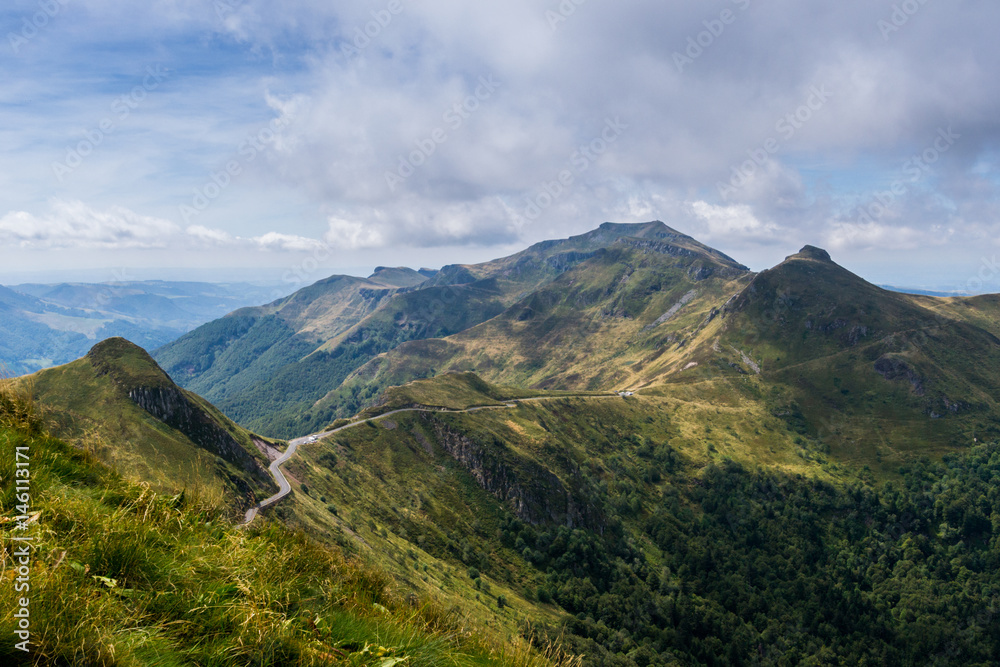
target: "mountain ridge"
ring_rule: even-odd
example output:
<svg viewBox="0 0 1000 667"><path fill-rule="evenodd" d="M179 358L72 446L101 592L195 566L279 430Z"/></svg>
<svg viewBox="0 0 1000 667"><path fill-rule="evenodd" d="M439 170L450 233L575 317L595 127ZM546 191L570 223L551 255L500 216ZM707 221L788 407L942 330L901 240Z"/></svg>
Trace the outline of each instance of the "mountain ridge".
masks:
<svg viewBox="0 0 1000 667"><path fill-rule="evenodd" d="M999 534L995 504L1000 424L1000 296L949 300L888 292L841 267L823 249L808 246L759 274L658 224L603 229L480 265L454 265L413 286L374 290L367 279L331 278L264 311L242 311L210 325L221 355L236 355L239 340L273 369L255 395L284 400L238 406L303 439L283 467L290 492L247 531L267 531L270 520L377 564L406 588L543 644L550 640L590 665L810 663L916 664L930 655L949 655L962 664L985 664L998 645L994 620L973 628L961 620L971 614L984 618L997 583ZM78 373L48 393L44 403L73 392L92 398L118 374L117 405L130 407L122 421L152 419L123 388L169 382L167 374L125 343L110 343L112 370L81 385L91 360L52 373ZM330 346L277 334L310 324L327 299L343 310ZM381 297L362 317L343 308L363 290ZM300 360L280 366L282 349L302 352ZM409 281L413 273L382 271ZM130 373L129 355L142 362Z"/></svg>
<svg viewBox="0 0 1000 667"><path fill-rule="evenodd" d="M373 357L410 340L427 340L453 335L487 321L600 252L611 249L623 239L635 239L634 253L658 251L738 272L748 270L731 259L658 221L648 223L619 225L609 222L590 232L565 239L541 242L510 256L474 265L448 265L421 282L409 284L421 272L406 271L406 287L388 287L363 278L331 276L267 306L238 311L204 326L153 353L155 357L181 385L202 394L240 422L271 435L291 437L308 426L299 417ZM266 417L260 416L263 405L271 409ZM364 402L374 397L370 393L358 399Z"/></svg>
<svg viewBox="0 0 1000 667"><path fill-rule="evenodd" d="M234 512L253 503L259 495L269 495L275 484L267 469L266 449L274 444L239 427L198 396L178 387L145 350L122 338L111 338L95 345L88 354L76 362L38 372L25 380L39 403L44 404L47 423L54 434L91 451L137 481L144 481L162 489L204 493L215 502L234 506Z"/></svg>

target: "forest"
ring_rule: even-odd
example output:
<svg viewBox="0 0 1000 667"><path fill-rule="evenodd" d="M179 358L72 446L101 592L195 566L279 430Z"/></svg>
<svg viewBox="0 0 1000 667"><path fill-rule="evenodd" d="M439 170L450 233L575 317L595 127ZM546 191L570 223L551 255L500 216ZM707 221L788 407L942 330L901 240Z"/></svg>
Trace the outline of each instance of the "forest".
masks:
<svg viewBox="0 0 1000 667"><path fill-rule="evenodd" d="M626 502L603 537L581 529L532 527L513 518L502 530L502 539L546 573L547 584L536 591L539 602L554 601L576 616L564 626L545 629L596 666L691 664L723 665L924 664L989 665L1000 655L1000 444L978 444L965 454L950 456L935 464L924 459L900 470L898 479L878 484L870 477L842 487L801 477L749 470L735 463L710 464L700 478L685 475L683 467L661 473L667 482L661 503L653 513L633 517ZM642 545L625 536L624 525L640 525Z"/></svg>

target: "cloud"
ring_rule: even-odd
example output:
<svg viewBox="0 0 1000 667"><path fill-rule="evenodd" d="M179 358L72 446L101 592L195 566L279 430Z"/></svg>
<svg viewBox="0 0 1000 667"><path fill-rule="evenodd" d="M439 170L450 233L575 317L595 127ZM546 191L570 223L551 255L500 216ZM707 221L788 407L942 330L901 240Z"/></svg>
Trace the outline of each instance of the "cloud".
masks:
<svg viewBox="0 0 1000 667"><path fill-rule="evenodd" d="M695 215L706 227L706 237L712 239L723 239L744 241L751 240L761 243L773 243L778 237L781 230L777 225L759 220L749 205L715 205L702 201L696 201L690 205Z"/></svg>
<svg viewBox="0 0 1000 667"><path fill-rule="evenodd" d="M126 250L131 249L166 249L191 250L209 247L301 253L325 247L324 241L297 235L271 231L257 236L247 237L235 236L226 231L201 225L193 225L183 229L169 220L140 215L123 207L116 206L104 211L97 210L81 202L53 200L48 214L40 217L24 211L13 211L0 218L0 243L16 245L22 248L37 250L67 248Z"/></svg>
<svg viewBox="0 0 1000 667"><path fill-rule="evenodd" d="M512 223L501 215L450 226L479 229L474 233L449 232L447 208L477 213L483 202L498 196L516 211L568 169L575 182L545 214L547 226L576 232L643 198L620 192L622 182L641 190L648 182L675 198L750 208L708 212L712 234L729 224L740 239L772 244L777 228L794 227L817 237L826 231L832 208L815 169L838 176L856 169L859 158L893 170L945 120L978 136L972 154L998 138L994 112L1000 107L1000 86L988 76L986 62L1000 66L1000 48L975 57L965 44L990 41L980 22L998 11L961 3L953 11L927 5L887 44L877 26L884 9L856 0L809 12L788 0L772 5L727 2L738 18L681 72L674 60L721 10L691 3L582 5L552 29L544 12L559 5L515 0L496 10L470 11L460 3L442 0L409 7L376 33L355 58L345 58L337 48L319 52L303 78L312 104L290 129L295 145L277 156L274 167L280 179L303 190L321 206L351 212L330 221L332 237L363 246L414 242L483 242ZM729 179L733 168L773 137L779 147L734 198L692 191ZM606 119L617 116L630 127L613 147L576 172L572 161L598 137ZM449 110L473 93L483 75L503 84L453 128L444 120ZM357 9L329 10L341 19L340 45L372 17ZM396 190L386 187L385 173L396 173L422 145L430 147ZM829 97L803 121L800 111L818 87L829 91ZM953 38L933 38L946 49L926 49L931 27ZM944 160L936 167L943 172L959 166ZM436 130L443 131L444 141L427 143ZM592 195L602 190L616 195L602 201ZM856 195L864 196L868 186L858 183ZM396 215L403 200L411 212ZM316 4L300 10L324 13Z"/></svg>
<svg viewBox="0 0 1000 667"><path fill-rule="evenodd" d="M326 247L323 242L315 239L275 232L268 232L266 234L249 239L249 242L257 245L260 249L265 250L292 251L297 252L310 251Z"/></svg>
<svg viewBox="0 0 1000 667"><path fill-rule="evenodd" d="M748 250L826 239L849 253L881 242L900 249L927 241L958 254L997 237L1000 124L1000 47L993 36L1000 5L967 0L925 4L897 31L885 34L878 21L891 20L892 7L863 0L825 4L747 0L583 3L554 23L547 12L560 12L558 0L519 0L473 6L458 0L403 2L399 12L388 12L388 0L365 3L163 0L148 3L90 0L67 7L12 60L0 134L14 148L0 158L0 210L14 211L0 222L0 237L13 244L141 249L155 243L298 253L325 242L354 250L506 245L581 232L606 220L660 219L707 240ZM109 114L109 105L157 62L172 71L170 79L128 117L65 183L53 183L50 165ZM901 177L902 165L950 125L962 138L873 224L858 223L856 210ZM173 212L233 159L242 173L188 229L168 228ZM276 116L288 121L278 136L250 160L239 151L242 140ZM763 150L767 155L736 192L723 196L716 187ZM52 196L68 202L87 201L92 214L38 213ZM628 126L611 143L602 136L610 118ZM553 201L531 220L525 208L546 193ZM828 100L801 113L817 86L830 92ZM12 14L37 12L37 3L17 0ZM725 8L736 19L704 34ZM692 60L679 68L678 53Z"/></svg>
<svg viewBox="0 0 1000 667"><path fill-rule="evenodd" d="M340 210L328 218L328 231L325 238L331 245L353 249L386 247L391 244L424 247L469 245L496 245L510 243L519 238L518 214L499 198L493 197L461 202L436 201L429 204L417 197L407 197L378 208L361 206Z"/></svg>
<svg viewBox="0 0 1000 667"><path fill-rule="evenodd" d="M902 225L896 226L876 222L866 223L841 223L835 223L825 236L825 240L828 247L833 250L866 249L875 249L884 251L901 250L909 250L936 243L941 243L944 239L935 237L927 232Z"/></svg>
<svg viewBox="0 0 1000 667"><path fill-rule="evenodd" d="M22 247L47 248L79 247L84 248L116 248L120 249L164 247L167 238L177 234L178 229L175 224L167 220L141 215L117 205L105 211L97 211L78 201L65 201L57 200L52 203L50 212L44 216L38 216L22 211L10 212L0 219L0 241Z"/></svg>

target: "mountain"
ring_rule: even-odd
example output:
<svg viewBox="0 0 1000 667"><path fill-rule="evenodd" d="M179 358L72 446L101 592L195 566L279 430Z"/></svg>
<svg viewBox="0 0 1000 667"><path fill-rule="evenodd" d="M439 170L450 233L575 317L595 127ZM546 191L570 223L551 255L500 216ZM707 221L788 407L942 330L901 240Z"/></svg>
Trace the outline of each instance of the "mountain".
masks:
<svg viewBox="0 0 1000 667"><path fill-rule="evenodd" d="M226 391L224 408L242 422L301 437L283 469L292 493L262 513L244 534L280 537L311 554L293 567L337 553L391 578L415 609L450 609L415 618L416 627L471 637L462 627L481 628L537 648L524 663L597 666L800 664L992 664L1000 650L996 594L1000 587L1000 412L995 399L1000 368L1000 296L943 298L886 291L839 267L825 250L809 246L760 274L660 223L603 226L579 237L539 244L506 259L433 271L379 270L367 279L336 276L269 305L237 311L156 352L165 371L212 391ZM65 404L97 422L118 411L112 426L122 432L152 417L137 402L157 410L162 392L180 393L160 368L124 341L113 341L37 396L42 406ZM301 578L266 603L293 633L353 654L325 656L366 664L442 664L452 657L409 657L399 635L376 648L351 639L353 622L332 622L331 606L352 589L350 575L334 580ZM217 609L262 598L236 574L238 592L203 595L197 609ZM356 609L377 624L399 618L373 594ZM322 659L300 653L265 652L261 664L312 664ZM211 537L252 563L245 541L219 526ZM213 645L234 633L232 625L207 637L192 625L191 646ZM259 557L286 549L267 537ZM157 452L131 446L139 459L156 461ZM205 449L176 449L178 461ZM174 638L173 616L159 631ZM184 400L217 415L189 393ZM152 600L166 585L148 584Z"/></svg>
<svg viewBox="0 0 1000 667"><path fill-rule="evenodd" d="M433 666L567 667L573 663L546 658L523 638L502 631L476 618L461 618L436 603L398 590L391 577L350 553L325 547L312 538L276 523L235 526L223 510L190 493L162 493L123 477L93 456L45 433L44 424L22 381L0 380L0 444L18 448L19 456L0 456L0 531L23 572L22 581L0 587L0 630L10 639L0 644L0 663L7 665L194 665L285 667L329 664ZM163 379L137 352L119 343L100 350L89 360L119 382L157 383Z"/></svg>
<svg viewBox="0 0 1000 667"><path fill-rule="evenodd" d="M149 483L156 489L175 493L183 490L234 508L234 513L278 490L268 470L267 450L276 445L239 427L203 399L176 386L143 349L121 338L110 338L94 346L85 357L64 366L43 370L24 380L44 409L49 430L56 436L87 450L131 479Z"/></svg>
<svg viewBox="0 0 1000 667"><path fill-rule="evenodd" d="M258 303L274 293L274 286L239 283L221 284L148 281L98 284L66 283L56 285L24 284L0 288L0 364L10 373L18 375L75 360L84 354L98 341L109 337L122 336L148 349L159 347L198 326L243 306Z"/></svg>
<svg viewBox="0 0 1000 667"><path fill-rule="evenodd" d="M860 465L825 449L823 438L799 431L797 422L768 409L769 390L733 376L728 387L690 385L629 396L554 396L541 392L520 401L467 375L446 374L391 391L381 417L303 447L287 467L295 482L292 496L275 510L281 521L334 544L354 544L407 587L461 606L470 604L520 621L527 636L555 640L587 665L904 664L988 664L1000 645L1000 626L992 609L1000 542L993 496L1000 481L1000 442L954 441L945 460L914 447L905 461L876 476ZM388 414L415 402L447 404L448 408ZM465 405L493 405L474 412L454 412Z"/></svg>
<svg viewBox="0 0 1000 667"><path fill-rule="evenodd" d="M822 431L829 446L858 450L857 443L878 438L879 446L859 449L857 457L866 461L885 455L888 461L901 460L893 451L914 447L934 451L955 439L996 432L1000 313L996 297L939 299L882 290L836 265L825 251L808 246L773 269L754 275L734 263L707 255L677 253L670 244L654 245L625 238L599 252L491 320L449 337L404 343L360 368L311 410L320 417L339 408L344 415L361 406L349 399L375 395L394 385L448 371L473 371L488 381L541 389L582 390L646 389L664 394L682 391L691 383L714 384L731 394L729 384L739 379L745 395L767 390L769 410L789 414L813 435Z"/></svg>
<svg viewBox="0 0 1000 667"><path fill-rule="evenodd" d="M307 446L289 467L298 485L280 518L313 534L347 536L413 589L513 608L535 623L533 631L585 656L587 665L734 664L988 664L1000 647L1000 626L988 593L965 598L963 574L982 587L998 585L1000 523L993 497L1000 482L1000 337L1000 296L942 298L894 293L874 286L836 264L825 250L809 246L758 275L726 262L647 248L641 256L627 237L596 253L487 322L446 338L407 342L370 361L325 400L334 405L351 394L379 396L361 416L386 415ZM586 390L628 390L614 395L586 395ZM569 614L560 620L544 619L553 610Z"/></svg>
<svg viewBox="0 0 1000 667"><path fill-rule="evenodd" d="M673 355L662 357L665 347L675 345L682 349L715 308L744 286L751 276L744 266L659 224L661 232L656 238L648 234L649 226L641 226L644 236L616 236L608 247L598 249L551 281L517 301L497 317L444 339L405 343L359 370L347 383L353 392L357 381L380 388L446 370L473 370L489 380L522 386L570 390L605 389L632 385L638 369L652 377ZM325 403L343 401L343 391L328 396ZM372 390L363 387L359 394L370 395Z"/></svg>
<svg viewBox="0 0 1000 667"><path fill-rule="evenodd" d="M997 396L1000 389L1000 305L996 297L944 299L886 291L865 281L834 263L827 252L808 246L772 269L761 273L723 310L721 334L710 342L705 338L692 351L691 358L704 364L691 374L698 377L727 371L758 375L774 396L782 395L784 407L808 432L821 435L844 458L901 460L900 451L938 453L956 442L968 442L975 436L1000 437Z"/></svg>
<svg viewBox="0 0 1000 667"><path fill-rule="evenodd" d="M640 315L652 320L662 317L697 284L702 284L701 301L749 271L726 256L658 222L621 225L606 223L586 234L562 240L542 242L512 256L482 264L446 266L423 283L402 286L378 282L378 274L364 279L336 275L265 307L240 311L206 325L154 352L155 357L180 384L207 397L237 421L269 435L289 437L364 406L392 381L363 387L343 382L377 356L407 343L460 335L492 335L489 326L500 326L495 317L519 327L538 308L541 312L529 326L541 337L545 328L567 315L565 327L583 336L575 310L583 301L591 319L612 318L633 323ZM638 269L639 273L629 286L629 295L613 303L608 300L618 280ZM423 378L442 366L433 364L420 372L398 374L399 379ZM409 346L403 356L410 360L418 346ZM672 271L669 277L656 275L660 269ZM534 295L539 301L523 304ZM571 285L573 295L563 293Z"/></svg>
<svg viewBox="0 0 1000 667"><path fill-rule="evenodd" d="M845 459L887 467L906 459L901 450L943 453L951 441L995 433L1000 310L995 297L929 297L880 289L837 265L826 251L808 245L772 269L755 274L732 259L658 222L630 225L604 224L585 235L540 243L514 255L482 264L448 266L428 277L410 270L406 286L378 280L384 268L368 279L333 277L266 307L238 312L201 328L155 353L166 369L184 385L207 396L240 423L270 435L288 437L311 431L370 406L390 387L448 372L473 372L487 382L537 390L682 392L695 382L785 416L803 432L818 436Z"/></svg>
<svg viewBox="0 0 1000 667"><path fill-rule="evenodd" d="M57 331L41 321L47 312L52 316L70 317L73 313L67 313L63 308L51 309L38 299L0 286L0 356L0 367L10 374L19 375L51 364L55 361L62 363L76 358L87 350L79 348L87 336L73 331Z"/></svg>

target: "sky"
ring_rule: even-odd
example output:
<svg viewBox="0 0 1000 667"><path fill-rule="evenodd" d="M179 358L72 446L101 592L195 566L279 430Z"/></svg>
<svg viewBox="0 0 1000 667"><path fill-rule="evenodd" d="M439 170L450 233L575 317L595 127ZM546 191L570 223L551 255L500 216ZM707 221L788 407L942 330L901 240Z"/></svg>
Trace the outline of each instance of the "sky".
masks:
<svg viewBox="0 0 1000 667"><path fill-rule="evenodd" d="M0 13L0 283L26 279L267 278L295 287L338 272L362 274L378 265L439 266L501 257L541 240L583 233L603 223L660 220L760 271L809 243L829 250L837 262L876 283L973 292L1000 292L1000 40L1000 5L992 0L685 0L511 0L489 3L425 0L320 1L316 0L7 0Z"/></svg>

